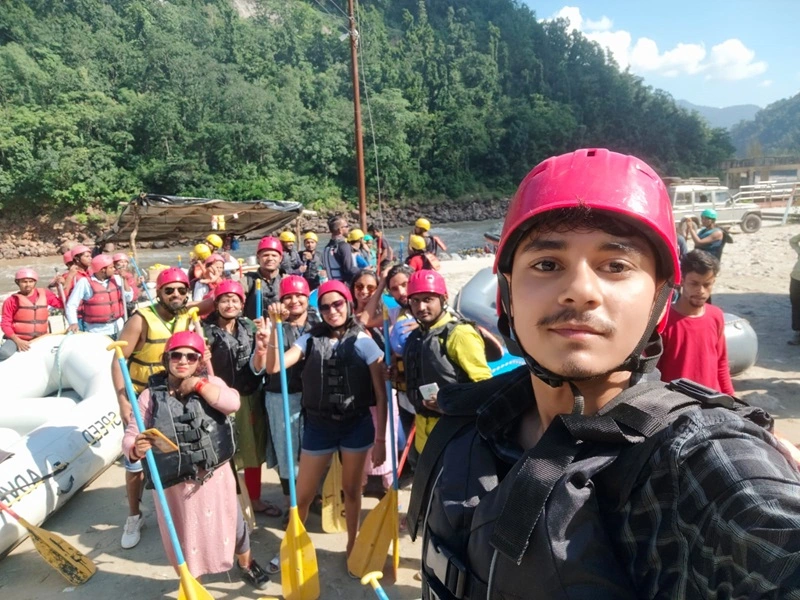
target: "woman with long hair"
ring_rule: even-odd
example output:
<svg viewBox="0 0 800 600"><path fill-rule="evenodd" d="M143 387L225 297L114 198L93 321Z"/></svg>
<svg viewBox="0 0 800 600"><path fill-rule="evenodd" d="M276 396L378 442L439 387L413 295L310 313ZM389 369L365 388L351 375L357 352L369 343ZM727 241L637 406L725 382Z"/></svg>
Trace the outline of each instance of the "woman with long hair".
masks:
<svg viewBox="0 0 800 600"><path fill-rule="evenodd" d="M387 416L384 382L383 352L354 317L351 291L341 282L333 280L323 283L318 290L318 304L322 322L300 337L285 354L285 365L287 369L304 359L302 405L305 417L297 484L297 501L300 518L305 521L311 503L327 470L334 452L342 451L342 481L348 537L345 553L349 556L358 532L361 503L361 481L368 450L374 446L372 457L374 466L385 461L385 440L383 436ZM272 304L269 311L273 324L266 360L268 373L274 374L280 371L275 324L282 314ZM381 427L377 436L369 409L374 404Z"/></svg>
<svg viewBox="0 0 800 600"><path fill-rule="evenodd" d="M189 570L194 576L227 571L232 567L234 554L242 578L254 587L263 588L269 579L268 575L251 557L249 535L236 495L236 485L233 471L228 464L234 453L233 426L228 416L240 407L239 393L226 385L222 379L208 375L204 358L205 344L201 336L193 332L183 331L172 335L166 343L162 359L166 371L151 376L146 388L137 399L147 432L140 432L134 419L129 422L123 440L123 451L132 463L141 460L152 447L155 439L150 429L157 429L177 447L177 451L155 451L156 464L181 547ZM177 565L161 509L156 500L158 521L166 553L173 567ZM152 488L152 476L145 462L146 486Z"/></svg>

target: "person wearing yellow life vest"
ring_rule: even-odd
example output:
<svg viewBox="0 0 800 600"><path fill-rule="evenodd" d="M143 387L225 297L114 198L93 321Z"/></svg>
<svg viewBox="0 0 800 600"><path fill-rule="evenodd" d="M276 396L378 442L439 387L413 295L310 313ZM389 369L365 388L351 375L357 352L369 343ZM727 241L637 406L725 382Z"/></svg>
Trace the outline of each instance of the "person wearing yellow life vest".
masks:
<svg viewBox="0 0 800 600"><path fill-rule="evenodd" d="M88 278L82 278L77 281L70 294L66 306L66 315L69 325L68 332L76 332L80 329L88 332L105 334L115 340L122 329L124 321L124 303L133 301L133 292L129 285L116 273L112 257L102 253L91 260L92 275ZM82 324L78 323L80 309L82 314L81 319Z"/></svg>
<svg viewBox="0 0 800 600"><path fill-rule="evenodd" d="M147 386L149 377L164 370L161 358L167 341L173 333L187 329L189 319L185 312L189 291L189 278L181 268L173 267L161 271L156 282L156 303L135 312L125 324L118 338L128 344L121 349L128 362L130 374L135 392L139 395ZM140 531L144 523L140 508L144 478L140 461L132 463L125 458L124 463L126 471L126 487L129 509L129 515L124 528L121 544L126 549L134 547L140 541ZM112 379L117 396L121 418L126 425L133 419L131 406L128 400L123 377L116 359L112 363Z"/></svg>
<svg viewBox="0 0 800 600"><path fill-rule="evenodd" d="M0 361L6 360L19 350L23 352L30 349L30 341L48 332L48 307L63 308L61 300L47 289L37 289L38 274L31 268L22 268L16 272L14 280L20 290L8 297L4 302L2 308L2 322L0 326L4 335L5 339L0 347Z"/></svg>

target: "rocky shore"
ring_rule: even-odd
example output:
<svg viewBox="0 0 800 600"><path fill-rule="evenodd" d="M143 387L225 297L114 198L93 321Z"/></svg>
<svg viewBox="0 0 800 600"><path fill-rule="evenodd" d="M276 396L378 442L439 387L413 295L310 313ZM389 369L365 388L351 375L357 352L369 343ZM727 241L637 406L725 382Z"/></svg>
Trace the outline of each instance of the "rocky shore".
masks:
<svg viewBox="0 0 800 600"><path fill-rule="evenodd" d="M77 243L93 246L99 235L114 222L116 216L102 213L90 213L88 219L71 216L58 217L50 215L24 219L11 215L3 215L0 219L0 259L11 259L27 257L43 257L61 254ZM508 198L500 199L461 201L444 201L431 204L407 203L400 206L384 206L381 219L376 209L371 206L368 218L369 222L382 222L385 229L399 228L409 226L421 215L436 223L445 223L461 221L478 221L504 218L508 203ZM303 216L299 225L302 230L311 230L321 233L327 233L327 220L334 212L319 212L314 215ZM138 244L142 248L155 248L192 244L196 240L178 239L177 240ZM357 209L350 209L347 214L352 223L356 223L359 217ZM118 244L124 248L126 244Z"/></svg>

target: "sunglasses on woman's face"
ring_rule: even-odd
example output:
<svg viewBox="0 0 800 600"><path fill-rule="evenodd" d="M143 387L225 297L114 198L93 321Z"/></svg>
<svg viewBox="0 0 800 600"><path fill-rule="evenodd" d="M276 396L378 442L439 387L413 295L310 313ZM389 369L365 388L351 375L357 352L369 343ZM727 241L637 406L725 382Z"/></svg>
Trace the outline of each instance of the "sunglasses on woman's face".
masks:
<svg viewBox="0 0 800 600"><path fill-rule="evenodd" d="M197 363L201 355L197 353L193 352L185 353L177 351L171 351L169 354L169 358L171 362L181 362L182 359L186 359L186 363L193 364Z"/></svg>
<svg viewBox="0 0 800 600"><path fill-rule="evenodd" d="M165 294L168 296L172 295L177 292L179 294L183 296L187 295L188 291L188 287L180 286L178 287L165 287L164 290Z"/></svg>
<svg viewBox="0 0 800 600"><path fill-rule="evenodd" d="M320 304L319 309L321 313L326 313L332 310L332 309L338 312L340 312L345 304L347 300L341 299L328 304Z"/></svg>
<svg viewBox="0 0 800 600"><path fill-rule="evenodd" d="M370 292L374 292L377 288L377 286L373 284L366 284L358 283L354 286L356 290L361 291L365 290Z"/></svg>

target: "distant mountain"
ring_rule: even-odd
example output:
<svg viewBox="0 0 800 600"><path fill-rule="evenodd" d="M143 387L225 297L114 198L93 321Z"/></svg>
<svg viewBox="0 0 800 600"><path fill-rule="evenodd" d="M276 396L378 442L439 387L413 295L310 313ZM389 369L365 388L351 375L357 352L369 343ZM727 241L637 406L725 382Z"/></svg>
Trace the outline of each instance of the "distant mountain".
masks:
<svg viewBox="0 0 800 600"><path fill-rule="evenodd" d="M676 100L677 105L690 111L696 111L713 127L722 127L728 129L744 120L752 120L755 116L757 112L761 110L759 106L750 104L742 105L738 105L720 108L706 106L696 105L685 100Z"/></svg>
<svg viewBox="0 0 800 600"><path fill-rule="evenodd" d="M780 100L766 107L753 120L737 124L732 128L730 133L736 147L738 156L767 155L800 155L800 93L790 98Z"/></svg>

